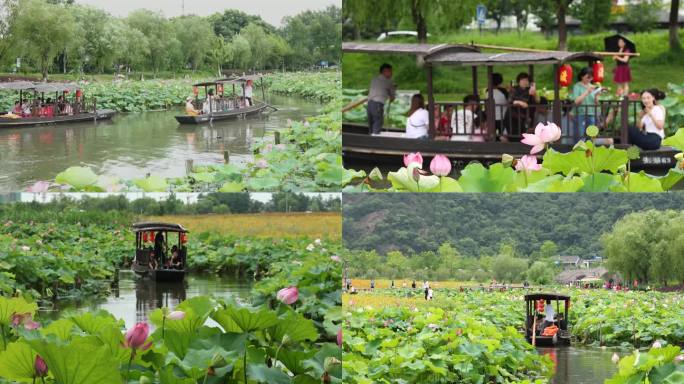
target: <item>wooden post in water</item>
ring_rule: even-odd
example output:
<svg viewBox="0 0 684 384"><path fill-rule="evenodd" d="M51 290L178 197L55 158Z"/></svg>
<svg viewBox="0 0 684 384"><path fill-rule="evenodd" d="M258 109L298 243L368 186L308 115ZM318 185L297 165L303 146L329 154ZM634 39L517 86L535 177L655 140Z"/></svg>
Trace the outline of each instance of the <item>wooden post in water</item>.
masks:
<svg viewBox="0 0 684 384"><path fill-rule="evenodd" d="M280 131L275 131L274 134L274 142L276 145L281 143Z"/></svg>
<svg viewBox="0 0 684 384"><path fill-rule="evenodd" d="M225 164L229 164L230 156L230 151L226 150L223 153L224 162Z"/></svg>
<svg viewBox="0 0 684 384"><path fill-rule="evenodd" d="M191 159L186 159L185 163L186 169L186 174L188 175L193 172L193 160Z"/></svg>

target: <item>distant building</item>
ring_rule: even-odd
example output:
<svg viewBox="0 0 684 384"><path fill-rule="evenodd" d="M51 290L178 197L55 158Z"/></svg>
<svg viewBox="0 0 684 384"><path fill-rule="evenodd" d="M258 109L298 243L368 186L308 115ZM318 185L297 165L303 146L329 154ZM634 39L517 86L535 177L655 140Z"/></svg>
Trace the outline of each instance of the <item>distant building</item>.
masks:
<svg viewBox="0 0 684 384"><path fill-rule="evenodd" d="M579 268L582 260L579 256L557 256L555 263L556 265L561 267L564 269L572 269Z"/></svg>
<svg viewBox="0 0 684 384"><path fill-rule="evenodd" d="M609 274L607 269L603 267L597 267L598 268L564 270L556 276L555 280L561 284L575 284L585 282L606 281L614 275Z"/></svg>

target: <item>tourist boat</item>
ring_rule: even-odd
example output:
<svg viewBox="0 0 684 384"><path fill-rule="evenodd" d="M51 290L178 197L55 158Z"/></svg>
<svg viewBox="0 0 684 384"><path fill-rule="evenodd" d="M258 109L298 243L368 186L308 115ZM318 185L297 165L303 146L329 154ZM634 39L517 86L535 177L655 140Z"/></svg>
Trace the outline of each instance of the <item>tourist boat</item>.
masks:
<svg viewBox="0 0 684 384"><path fill-rule="evenodd" d="M496 130L495 110L504 116L503 123L510 128L516 120L509 114L505 113L512 105L494 103L493 75L495 66L516 66L527 65L530 82L534 81L534 65L552 65L554 75L553 90L546 104L542 103L530 105L525 112L526 116L518 118L518 124L524 117L527 127L533 128L532 111L545 111L548 119L563 129L562 139L551 147L560 151L570 151L580 138L570 128L574 122L573 113L587 113L577 110L587 107L576 106L560 97L560 76L555 75L570 62L583 62L591 67L602 59L601 55L590 52L544 51L532 52L481 52L479 47L474 45L442 44L402 44L344 42L342 48L345 53L393 55L413 55L425 72L427 83L427 111L434 111L436 104L433 89L433 73L436 67L445 66L471 67L472 94L477 100L475 109L484 121L474 132L455 132L451 140L418 140L403 137L404 128L386 127L380 135L370 135L367 125L343 121L343 158L345 167L367 169L377 166L386 169L395 170L403 165L403 154L419 151L428 162L437 154L447 155L453 162L454 169L459 170L473 160L486 164L500 162L503 154L518 156L529 154L530 147L519 142L524 132L507 132L508 142L499 141L500 132ZM618 148L627 148L628 126L635 121L640 107L640 100L631 100L626 96L616 100L601 100L597 108L603 125L597 142L612 143ZM679 151L669 147L663 147L654 151L641 151L640 158L631 161L631 169L657 173L665 173L677 164L673 156ZM478 84L478 68L486 68L487 80L486 98L481 99ZM465 114L465 102L444 101L438 104L442 107L451 106L456 114ZM429 133L432 138L435 132L435 119L433 113L429 113ZM363 100L351 104L342 110L347 111L363 104ZM541 159L543 152L536 155Z"/></svg>
<svg viewBox="0 0 684 384"><path fill-rule="evenodd" d="M187 247L186 247L188 231L181 224L154 222L143 222L133 224L132 228L136 236L136 250L132 268L135 273L141 276L146 276L158 282L182 282L186 276ZM170 241L169 236L173 236L178 250L180 261L180 267L171 267L167 264L171 257L169 243ZM155 244L158 240L159 244Z"/></svg>
<svg viewBox="0 0 684 384"><path fill-rule="evenodd" d="M571 336L568 327L568 316L570 297L566 295L551 293L535 293L525 295L526 313L525 336L528 342L535 346L569 346L571 343ZM546 336L542 334L544 330L540 328L544 321L544 316L540 313L544 311L547 301L556 308L554 326L559 327L554 336ZM560 305L563 301L563 306Z"/></svg>
<svg viewBox="0 0 684 384"><path fill-rule="evenodd" d="M96 98L84 96L79 86L73 83L35 83L26 81L0 82L0 89L19 91L17 102L26 99L25 108L21 108L24 113L18 114L6 111L0 117L0 128L10 128L25 127L50 124L94 121L111 119L116 111L109 109L98 109ZM54 92L54 101L49 97Z"/></svg>
<svg viewBox="0 0 684 384"><path fill-rule="evenodd" d="M260 114L268 108L276 109L263 101L259 101L252 98L252 105L249 105L245 96L245 88L248 82L253 82L258 79L260 80L262 92L262 99L265 99L265 93L263 83L263 77L260 75L252 75L238 77L219 79L214 81L197 83L193 85L193 93L195 97L193 101L193 105L196 110L201 111L206 103L209 112L196 115L187 114L174 116L180 124L200 124L223 120L239 118ZM199 99L199 88L204 87L204 98ZM225 87L232 86L232 91L229 95ZM236 85L241 89L240 93L236 93ZM206 102L209 96L213 100L210 102ZM209 95L213 92L213 96Z"/></svg>

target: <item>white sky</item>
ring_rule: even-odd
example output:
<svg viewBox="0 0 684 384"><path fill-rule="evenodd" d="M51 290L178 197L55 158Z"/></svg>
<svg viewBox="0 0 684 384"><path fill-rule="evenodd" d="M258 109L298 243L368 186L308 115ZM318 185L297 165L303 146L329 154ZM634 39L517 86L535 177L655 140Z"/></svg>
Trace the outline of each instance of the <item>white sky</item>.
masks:
<svg viewBox="0 0 684 384"><path fill-rule="evenodd" d="M221 12L226 9L238 9L248 14L261 16L265 21L277 27L281 26L282 17L295 15L306 10L321 10L330 5L341 7L342 0L247 0L238 1L234 0L114 0L76 0L75 3L90 5L103 9L113 15L118 16L125 16L132 11L143 8L161 12L166 17L181 16L183 2L186 15L191 14L202 16L207 16L216 12Z"/></svg>

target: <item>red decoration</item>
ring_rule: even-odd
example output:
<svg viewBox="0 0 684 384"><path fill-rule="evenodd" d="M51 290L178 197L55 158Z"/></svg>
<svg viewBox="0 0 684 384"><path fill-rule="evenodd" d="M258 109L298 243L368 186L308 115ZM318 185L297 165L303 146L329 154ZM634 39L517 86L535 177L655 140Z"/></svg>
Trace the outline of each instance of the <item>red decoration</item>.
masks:
<svg viewBox="0 0 684 384"><path fill-rule="evenodd" d="M180 239L182 244L188 243L187 242L187 234L183 233L181 235L181 239Z"/></svg>
<svg viewBox="0 0 684 384"><path fill-rule="evenodd" d="M193 93L196 97L199 93L199 90L197 86L194 86L193 89Z"/></svg>
<svg viewBox="0 0 684 384"><path fill-rule="evenodd" d="M147 232L143 232L142 234L143 240L144 243L148 242L148 234Z"/></svg>
<svg viewBox="0 0 684 384"><path fill-rule="evenodd" d="M561 87L566 87L570 85L572 81L572 77L573 73L572 67L568 64L564 64L559 68L558 77L559 83Z"/></svg>
<svg viewBox="0 0 684 384"><path fill-rule="evenodd" d="M224 89L223 84L218 84L217 89L218 89L218 93L222 95L224 91Z"/></svg>
<svg viewBox="0 0 684 384"><path fill-rule="evenodd" d="M541 300L538 300L536 304L536 308L537 312L544 312L545 304L544 300L540 299Z"/></svg>
<svg viewBox="0 0 684 384"><path fill-rule="evenodd" d="M594 81L599 83L603 82L604 78L604 66L602 62L598 61L593 64L593 77Z"/></svg>
<svg viewBox="0 0 684 384"><path fill-rule="evenodd" d="M79 98L82 96L82 92L79 88L76 92L76 97Z"/></svg>

